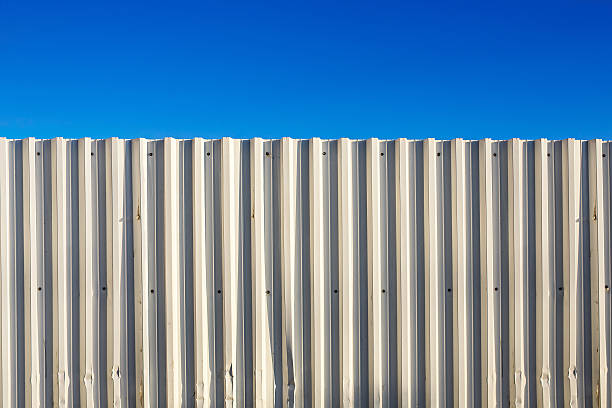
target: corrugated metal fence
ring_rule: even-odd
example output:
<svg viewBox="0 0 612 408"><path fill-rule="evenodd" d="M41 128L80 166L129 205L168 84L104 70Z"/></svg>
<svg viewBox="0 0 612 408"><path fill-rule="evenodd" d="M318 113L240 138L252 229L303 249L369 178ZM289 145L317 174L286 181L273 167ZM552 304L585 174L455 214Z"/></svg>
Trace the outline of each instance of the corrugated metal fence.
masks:
<svg viewBox="0 0 612 408"><path fill-rule="evenodd" d="M611 197L612 143L599 141L438 141L260 140L14 140L0 139L1 398L3 406L299 406L610 406L611 402Z"/></svg>

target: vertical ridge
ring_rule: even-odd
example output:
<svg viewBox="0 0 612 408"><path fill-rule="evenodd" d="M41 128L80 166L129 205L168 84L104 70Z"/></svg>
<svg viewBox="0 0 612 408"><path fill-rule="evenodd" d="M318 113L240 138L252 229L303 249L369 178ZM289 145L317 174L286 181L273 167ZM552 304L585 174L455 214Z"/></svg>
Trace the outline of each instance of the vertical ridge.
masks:
<svg viewBox="0 0 612 408"><path fill-rule="evenodd" d="M135 315L137 329L136 334L136 404L140 407L153 407L158 405L157 357L157 314L156 309L158 290L156 292L155 265L150 262L154 249L155 240L154 231L150 230L151 215L149 210L151 206L149 198L149 160L151 156L148 152L152 148L147 140L139 139L134 141L132 148L133 168L133 180L134 248L134 284L136 308Z"/></svg>
<svg viewBox="0 0 612 408"><path fill-rule="evenodd" d="M414 216L416 206L414 160L415 162L414 142L410 142L405 139L399 139L396 144L397 220L398 224L397 233L397 241L398 265L397 269L398 295L398 355L399 363L398 368L399 402L400 406L408 407L417 406L419 402L417 351L417 337L418 333L417 312L417 299L416 276L418 272L416 261L416 228Z"/></svg>
<svg viewBox="0 0 612 408"><path fill-rule="evenodd" d="M139 408L143 407L146 399L149 407L149 397L145 393L145 386L148 393L149 385L147 380L149 372L149 363L146 358L149 344L145 344L145 337L148 342L149 336L144 332L147 328L144 317L146 315L145 308L148 299L148 243L146 239L147 228L146 224L147 214L141 210L141 204L147 205L146 188L147 184L146 165L146 141L142 139L132 140L132 183L133 189L132 212L134 216L133 220L134 282L134 299L135 349L136 353L135 360L135 374L136 406Z"/></svg>
<svg viewBox="0 0 612 408"><path fill-rule="evenodd" d="M205 175L205 162L210 155L209 149L202 138L195 138L194 142L193 155L193 191L194 203L193 207L194 259L194 277L195 327L195 359L196 407L214 406L216 402L215 395L212 388L215 370L214 359L214 313L212 301L214 297L214 290L211 270L207 267L211 260L212 255L207 242L208 235L206 190L207 182Z"/></svg>
<svg viewBox="0 0 612 408"><path fill-rule="evenodd" d="M128 368L127 343L127 266L125 192L125 141L115 138L106 141L107 185L106 193L107 203L107 267L109 314L112 321L109 340L112 344L112 353L108 354L112 361L110 380L112 387L112 400L114 406L128 406Z"/></svg>
<svg viewBox="0 0 612 408"><path fill-rule="evenodd" d="M340 312L341 328L340 332L341 362L341 376L342 404L346 406L359 406L360 400L356 386L359 384L356 350L359 346L358 320L358 295L357 286L359 282L358 269L358 260L355 253L355 219L354 206L356 199L354 192L354 181L353 148L355 144L347 139L340 139L338 153L339 217L338 221L339 229L339 264L340 286Z"/></svg>
<svg viewBox="0 0 612 408"><path fill-rule="evenodd" d="M510 398L516 407L522 407L529 400L528 377L529 371L527 366L529 333L528 326L528 307L529 299L526 263L525 215L526 205L524 183L524 142L513 138L509 143L509 211L510 238L509 259L509 269L511 277L509 278L510 294L510 346Z"/></svg>
<svg viewBox="0 0 612 408"><path fill-rule="evenodd" d="M366 152L368 219L368 263L369 313L369 324L370 330L369 339L371 359L371 376L370 405L384 407L389 406L389 352L388 311L387 282L386 244L386 206L381 197L384 189L381 172L381 149L380 142L376 139L370 139L366 145Z"/></svg>
<svg viewBox="0 0 612 408"><path fill-rule="evenodd" d="M567 374L566 385L567 383L566 402L569 406L583 406L582 402L584 397L583 381L584 371L582 360L582 337L583 333L582 322L582 304L581 299L582 281L580 271L581 264L579 255L580 227L580 190L581 160L580 143L572 139L568 139L563 142L563 216L563 253L564 287L566 291L564 295L564 317L565 321L564 330L564 367Z"/></svg>
<svg viewBox="0 0 612 408"><path fill-rule="evenodd" d="M469 196L469 180L466 168L466 143L459 138L451 142L452 201L453 205L452 213L453 249L453 283L454 293L453 297L454 351L454 406L474 406L473 383L473 358L472 345L473 341L472 334L473 321L471 320L473 304L472 279L472 272L469 260L471 252L470 248L471 234L469 226L468 209L470 205Z"/></svg>
<svg viewBox="0 0 612 408"><path fill-rule="evenodd" d="M179 155L178 140L168 138L164 139L164 186L165 190L164 213L164 248L166 296L166 313L167 318L166 325L168 355L167 364L168 398L168 404L180 407L184 402L185 376L184 367L185 363L184 354L185 350L184 343L185 339L184 326L184 294L181 288L184 272L180 257L180 245L181 241L179 219L179 203L180 193L178 167Z"/></svg>
<svg viewBox="0 0 612 408"><path fill-rule="evenodd" d="M332 402L331 375L332 371L331 352L331 295L329 243L328 225L329 211L329 202L328 181L324 177L324 156L326 152L320 139L315 138L310 141L310 209L311 213L310 222L311 271L312 275L312 348L313 380L313 406L331 406Z"/></svg>
<svg viewBox="0 0 612 408"><path fill-rule="evenodd" d="M442 241L443 221L443 206L441 192L442 178L441 147L434 139L427 139L424 143L423 153L424 159L424 211L425 225L424 229L425 263L425 289L428 295L425 304L425 323L426 363L428 375L426 379L427 399L427 405L437 406L449 403L446 399L446 381L447 377L445 355L445 337L444 333L445 309L445 285Z"/></svg>
<svg viewBox="0 0 612 408"><path fill-rule="evenodd" d="M297 227L296 223L297 205L296 197L297 193L297 144L293 139L283 138L280 143L280 185L281 207L281 256L284 291L284 314L287 339L288 354L291 358L292 375L289 377L291 381L288 402L289 406L302 407L304 403L304 353L302 341L303 335L303 322L302 307L303 303L301 287L301 269L297 261Z"/></svg>
<svg viewBox="0 0 612 408"><path fill-rule="evenodd" d="M0 173L0 275L2 279L2 308L2 400L4 406L16 406L19 402L18 388L17 349L17 337L16 278L14 238L15 234L14 213L15 196L13 175L15 170L11 167L14 144L0 137L0 160L1 166Z"/></svg>
<svg viewBox="0 0 612 408"><path fill-rule="evenodd" d="M273 289L273 266L272 245L274 234L272 225L266 212L270 210L265 201L271 202L270 192L272 187L270 183L272 177L271 170L270 147L266 145L266 150L264 154L264 143L261 138L256 138L251 141L252 224L253 244L253 275L255 280L253 297L254 301L254 359L255 381L255 403L257 407L265 407L274 405L276 399L274 395L281 391L281 387L276 387L276 382L274 366L274 352L278 340L274 335L274 323L278 318L274 313L273 301L274 296L278 296Z"/></svg>
<svg viewBox="0 0 612 408"><path fill-rule="evenodd" d="M69 239L70 221L68 216L67 155L67 145L65 140L61 138L53 139L51 144L52 158L52 187L53 195L52 199L53 229L53 256L54 334L54 342L56 349L53 372L57 376L57 380L54 384L54 404L59 407L70 406L74 404L74 388L79 386L78 379L73 371L72 318L71 308L72 302L72 271L69 259Z"/></svg>
<svg viewBox="0 0 612 408"><path fill-rule="evenodd" d="M144 333L148 328L145 320L148 310L147 304L149 295L148 284L148 249L147 234L148 230L147 221L147 212L142 210L140 206L147 206L147 200L146 141L142 139L132 140L132 174L133 198L132 203L133 207L134 263L135 334L136 352L135 360L136 378L136 407L141 407L150 405L149 394L149 384L148 380L150 371L148 358L149 342L149 335Z"/></svg>
<svg viewBox="0 0 612 408"><path fill-rule="evenodd" d="M44 308L44 301L47 288L44 287L43 253L42 242L42 169L41 148L34 138L29 138L23 141L24 199L24 275L25 279L24 290L28 294L25 298L29 324L26 323L26 356L29 356L30 364L26 365L25 391L26 395L26 406L39 407L45 403L45 389Z"/></svg>
<svg viewBox="0 0 612 408"><path fill-rule="evenodd" d="M555 299L554 240L551 223L554 211L551 200L553 194L550 180L554 174L551 158L552 144L546 140L539 139L535 143L535 197L536 263L535 267L536 277L536 299L537 305L536 328L536 335L537 349L536 353L538 382L537 397L538 406L549 407L556 406L556 381L554 380L557 376L555 352L556 336L555 317Z"/></svg>
<svg viewBox="0 0 612 408"><path fill-rule="evenodd" d="M499 291L501 281L500 270L499 226L498 219L499 205L497 196L499 187L499 181L494 179L492 160L493 148L490 139L480 140L479 163L480 200L481 250L481 302L482 314L481 325L482 377L486 385L483 385L483 405L489 407L500 406L502 402L501 391L501 334L500 330L501 322L501 302Z"/></svg>
<svg viewBox="0 0 612 408"><path fill-rule="evenodd" d="M610 344L611 329L610 324L610 255L610 184L609 165L607 161L609 154L608 144L603 144L601 140L593 140L588 142L589 181L590 223L591 276L592 282L591 286L593 349L592 353L593 365L592 382L594 403L601 407L609 407L612 403L610 393L611 389L610 362L611 349Z"/></svg>
<svg viewBox="0 0 612 408"><path fill-rule="evenodd" d="M222 141L222 176L221 198L222 206L222 234L223 306L224 323L225 399L225 406L231 407L244 405L243 357L242 346L243 339L241 323L239 319L240 309L243 305L243 299L239 295L241 287L239 257L239 233L240 201L239 197L240 175L240 142L225 137Z"/></svg>
<svg viewBox="0 0 612 408"><path fill-rule="evenodd" d="M99 293L99 276L98 265L94 256L94 234L93 194L92 159L93 153L91 138L80 139L78 146L79 158L79 208L80 220L79 224L80 262L81 308L82 323L81 331L84 335L82 339L82 365L84 372L82 398L89 407L97 407L101 406L100 393L99 339Z"/></svg>

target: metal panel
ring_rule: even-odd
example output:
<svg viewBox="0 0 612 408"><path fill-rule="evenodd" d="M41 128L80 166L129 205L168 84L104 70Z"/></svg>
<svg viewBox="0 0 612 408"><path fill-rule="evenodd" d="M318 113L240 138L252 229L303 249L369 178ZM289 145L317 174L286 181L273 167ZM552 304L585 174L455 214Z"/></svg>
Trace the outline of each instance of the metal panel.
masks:
<svg viewBox="0 0 612 408"><path fill-rule="evenodd" d="M0 384L1 406L201 406L364 406L542 406L612 406L611 260L612 141L378 140L285 140L182 140L0 139Z"/></svg>

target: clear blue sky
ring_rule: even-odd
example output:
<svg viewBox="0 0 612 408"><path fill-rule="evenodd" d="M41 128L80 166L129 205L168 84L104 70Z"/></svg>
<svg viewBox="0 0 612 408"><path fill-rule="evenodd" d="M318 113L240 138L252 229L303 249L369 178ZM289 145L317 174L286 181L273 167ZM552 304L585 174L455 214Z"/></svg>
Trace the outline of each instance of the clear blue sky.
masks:
<svg viewBox="0 0 612 408"><path fill-rule="evenodd" d="M409 2L318 2L312 1L246 2L220 1L147 3L66 1L39 3L0 0L0 137L195 137L308 137L511 138L612 138L612 0L555 1Z"/></svg>

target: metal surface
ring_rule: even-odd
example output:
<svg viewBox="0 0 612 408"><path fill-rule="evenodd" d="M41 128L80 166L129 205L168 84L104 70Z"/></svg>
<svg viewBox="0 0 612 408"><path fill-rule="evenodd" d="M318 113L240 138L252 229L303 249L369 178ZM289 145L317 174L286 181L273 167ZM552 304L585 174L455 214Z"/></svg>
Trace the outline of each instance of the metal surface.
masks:
<svg viewBox="0 0 612 408"><path fill-rule="evenodd" d="M0 139L1 404L5 407L22 406L340 406L611 406L611 366L611 141L480 141L242 140L13 140Z"/></svg>

